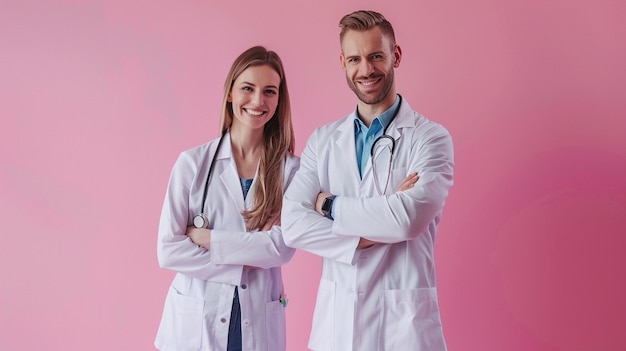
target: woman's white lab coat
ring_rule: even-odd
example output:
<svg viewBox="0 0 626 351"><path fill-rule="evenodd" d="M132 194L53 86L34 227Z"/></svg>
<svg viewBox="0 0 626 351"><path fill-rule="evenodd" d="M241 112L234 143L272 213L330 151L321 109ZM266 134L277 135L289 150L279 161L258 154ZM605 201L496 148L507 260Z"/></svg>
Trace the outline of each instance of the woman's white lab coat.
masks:
<svg viewBox="0 0 626 351"><path fill-rule="evenodd" d="M380 197L373 183L371 158L366 166L361 180L356 163L354 133L354 112L345 118L317 129L310 137L302 154L300 168L285 195L282 216L283 235L288 246L304 250L323 257L322 274L318 291L309 346L313 350L335 351L446 350L437 300L433 252L435 236L443 205L453 181L453 148L449 133L441 126L414 112L406 101L402 103L399 113L387 132L397 141L387 194ZM333 221L314 212L315 199L319 192L329 192L336 195ZM376 147L376 170L382 189L388 173L388 163L379 161L386 155L378 155L384 148ZM412 172L419 173L419 180L411 190L394 193L400 181ZM358 250L359 236L382 243L367 249Z"/></svg>
<svg viewBox="0 0 626 351"><path fill-rule="evenodd" d="M181 153L173 168L167 190L160 220L157 251L160 266L177 272L167 294L162 318L155 341L155 346L162 351L226 350L228 331L235 285L238 287L241 311L243 350L275 351L285 349L285 319L284 308L278 300L284 292L280 266L292 258L294 250L284 245L280 226L274 226L268 231L247 232L241 212L252 205L254 200L254 189L258 176L254 179L245 201L235 163L231 153L230 137L227 133L218 154L208 190L206 212L212 231L210 250L202 248L192 242L185 234L186 228L193 224L192 219L200 211L204 187L209 167L217 146L218 139ZM299 165L299 158L289 154L285 160L283 172L283 188L287 187Z"/></svg>

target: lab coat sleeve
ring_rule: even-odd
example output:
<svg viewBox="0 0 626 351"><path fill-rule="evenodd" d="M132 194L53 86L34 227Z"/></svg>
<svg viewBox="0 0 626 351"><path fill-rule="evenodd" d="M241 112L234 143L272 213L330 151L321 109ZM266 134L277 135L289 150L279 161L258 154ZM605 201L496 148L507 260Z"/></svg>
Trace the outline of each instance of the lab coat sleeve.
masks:
<svg viewBox="0 0 626 351"><path fill-rule="evenodd" d="M217 230L212 230L211 237L211 249L213 262L217 264L226 264L245 265L264 268L278 267L288 262L292 257L295 251L294 249L287 246L284 241L281 226L275 225L268 231L244 232L232 232ZM288 188L298 168L299 162L295 156L292 160L287 162L284 171L284 187Z"/></svg>
<svg viewBox="0 0 626 351"><path fill-rule="evenodd" d="M356 249L360 238L336 235L332 231L333 221L322 216L315 211L314 206L318 195L321 191L320 179L318 174L317 153L320 149L320 143L318 139L318 133L314 132L309 139L302 153L300 167L291 185L287 190L283 201L282 218L281 218L284 240L288 246L306 251L322 257L353 265L358 259L358 253Z"/></svg>
<svg viewBox="0 0 626 351"><path fill-rule="evenodd" d="M194 163L190 156L185 153L181 153L174 166L170 177L162 210L158 231L157 256L160 267L188 275L200 279L216 282L236 285L240 283L243 266L218 264L213 261L211 252L195 244L185 234L187 226L190 225L189 210L189 198L190 186L198 172Z"/></svg>
<svg viewBox="0 0 626 351"><path fill-rule="evenodd" d="M414 187L408 190L384 196L365 198L338 196L335 200L335 216L333 226L333 233L340 236L356 237L363 237L370 240L383 243L394 243L413 239L426 230L442 209L450 188L453 183L453 147L451 138L446 129L439 125L434 125L425 132L421 131L414 132L407 170L407 174L417 171L419 178Z"/></svg>

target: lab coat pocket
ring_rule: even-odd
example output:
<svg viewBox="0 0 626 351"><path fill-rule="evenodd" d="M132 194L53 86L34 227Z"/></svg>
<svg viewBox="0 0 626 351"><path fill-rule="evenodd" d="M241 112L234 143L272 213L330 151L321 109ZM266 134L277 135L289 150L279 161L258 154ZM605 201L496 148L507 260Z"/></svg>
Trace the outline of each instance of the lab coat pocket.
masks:
<svg viewBox="0 0 626 351"><path fill-rule="evenodd" d="M332 281L321 279L318 290L317 299L315 306L312 324L312 328L309 341L309 348L316 350L332 350L332 345L333 335L335 328L334 322L335 304L335 283Z"/></svg>
<svg viewBox="0 0 626 351"><path fill-rule="evenodd" d="M383 327L381 331L381 350L387 350L402 349L409 345L416 351L442 351L446 349L442 331L436 292L436 288L425 288L421 289L384 290L383 303Z"/></svg>
<svg viewBox="0 0 626 351"><path fill-rule="evenodd" d="M273 301L266 303L266 320L267 346L267 351L282 351L286 349L285 320L285 307L278 301Z"/></svg>
<svg viewBox="0 0 626 351"><path fill-rule="evenodd" d="M160 348L169 348L192 351L199 350L201 346L203 313L204 300L181 294L174 286L170 286L166 299L161 322L158 330L155 344Z"/></svg>

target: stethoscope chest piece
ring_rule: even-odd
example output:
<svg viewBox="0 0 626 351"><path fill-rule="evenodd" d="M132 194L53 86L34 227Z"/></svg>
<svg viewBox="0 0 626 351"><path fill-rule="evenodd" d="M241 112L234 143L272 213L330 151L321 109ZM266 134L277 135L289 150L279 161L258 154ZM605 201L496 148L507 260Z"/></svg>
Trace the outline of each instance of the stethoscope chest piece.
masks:
<svg viewBox="0 0 626 351"><path fill-rule="evenodd" d="M202 213L194 216L193 221L193 223L194 227L199 228L208 228L208 220L206 216Z"/></svg>

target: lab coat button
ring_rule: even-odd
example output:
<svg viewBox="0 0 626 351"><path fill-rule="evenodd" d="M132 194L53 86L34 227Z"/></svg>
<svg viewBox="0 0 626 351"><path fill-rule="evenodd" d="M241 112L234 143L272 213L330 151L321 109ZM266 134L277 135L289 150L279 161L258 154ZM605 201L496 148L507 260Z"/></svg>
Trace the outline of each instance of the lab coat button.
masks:
<svg viewBox="0 0 626 351"><path fill-rule="evenodd" d="M250 321L247 319L246 318L243 322L244 327L245 326L249 326L250 325Z"/></svg>
<svg viewBox="0 0 626 351"><path fill-rule="evenodd" d="M222 323L226 323L227 319L226 321L226 318L221 318L220 321Z"/></svg>
<svg viewBox="0 0 626 351"><path fill-rule="evenodd" d="M246 284L242 284L241 287L243 289L247 289L247 285Z"/></svg>

